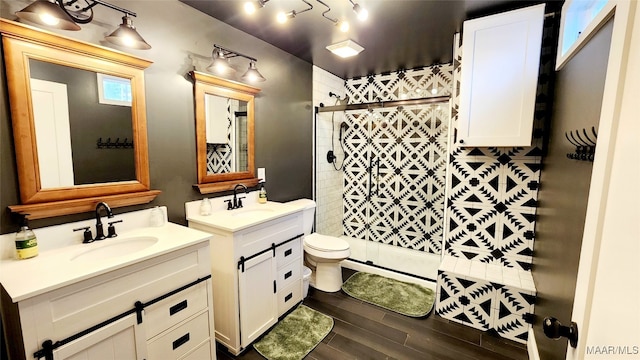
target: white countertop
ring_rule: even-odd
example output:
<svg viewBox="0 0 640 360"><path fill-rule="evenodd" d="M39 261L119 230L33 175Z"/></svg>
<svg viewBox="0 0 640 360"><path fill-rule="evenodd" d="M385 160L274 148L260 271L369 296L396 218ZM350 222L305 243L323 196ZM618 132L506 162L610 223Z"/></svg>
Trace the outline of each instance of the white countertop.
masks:
<svg viewBox="0 0 640 360"><path fill-rule="evenodd" d="M221 230L231 232L236 232L281 217L304 210L299 206L283 203L269 201L265 204L251 204L240 209L228 210L215 210L210 215L204 216L200 214L196 206L198 202L188 203L187 206L186 216L188 221L197 223L215 228Z"/></svg>
<svg viewBox="0 0 640 360"><path fill-rule="evenodd" d="M34 258L22 260L8 259L0 260L0 282L14 302L20 301L50 291L142 261L199 243L210 239L210 234L183 226L171 223L167 223L160 227L146 227L123 231L117 237L86 244L81 243L41 252ZM132 237L157 237L157 242L150 246L142 249L128 252L124 251L122 255L111 256L103 259L99 258L84 259L80 258L71 260L75 257L88 251L126 241Z"/></svg>

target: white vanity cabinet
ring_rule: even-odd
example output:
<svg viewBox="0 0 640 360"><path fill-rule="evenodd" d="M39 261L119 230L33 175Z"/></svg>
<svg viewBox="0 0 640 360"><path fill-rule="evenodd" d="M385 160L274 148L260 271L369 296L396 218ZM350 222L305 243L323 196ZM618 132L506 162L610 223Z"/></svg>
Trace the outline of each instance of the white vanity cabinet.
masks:
<svg viewBox="0 0 640 360"><path fill-rule="evenodd" d="M544 13L544 4L534 6L472 20L464 21L463 33L459 115L457 146L531 146L532 131L541 48Z"/></svg>
<svg viewBox="0 0 640 360"><path fill-rule="evenodd" d="M277 322L278 318L302 300L302 273L303 263L302 232L302 212L297 211L236 229L218 227L209 222L203 217L188 217L190 227L212 234L211 245L211 257L214 304L216 311L215 328L217 341L227 347L230 352L236 355L240 353L262 334ZM220 216L226 216L224 210ZM216 218L215 213L210 217Z"/></svg>
<svg viewBox="0 0 640 360"><path fill-rule="evenodd" d="M43 350L43 345L48 339L53 345L53 359L115 360L128 359L164 360L169 359L215 359L213 302L210 269L209 241L206 237L189 245L136 262L47 291L13 302L9 293L3 288L3 317L6 324L14 323L13 327L5 328L16 342L10 345L10 359L34 359L34 353ZM89 264L76 263L77 269L92 266L99 267L104 261L93 261ZM47 261L46 255L42 255L42 261Z"/></svg>

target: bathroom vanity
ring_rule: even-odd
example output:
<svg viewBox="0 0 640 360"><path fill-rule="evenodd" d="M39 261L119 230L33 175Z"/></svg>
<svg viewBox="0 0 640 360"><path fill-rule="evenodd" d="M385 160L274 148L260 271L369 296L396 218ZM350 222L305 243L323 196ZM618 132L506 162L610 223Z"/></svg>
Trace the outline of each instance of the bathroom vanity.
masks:
<svg viewBox="0 0 640 360"><path fill-rule="evenodd" d="M0 280L2 284L2 315L8 342L10 359L208 359L216 359L215 345L212 336L214 330L208 234L175 224L169 223L159 227L145 227L123 232L117 237L86 244L79 243L41 252L39 256L28 260L16 260L4 258L0 262ZM41 242L49 241L38 235ZM69 235L79 235L69 230Z"/></svg>
<svg viewBox="0 0 640 360"><path fill-rule="evenodd" d="M253 204L234 210L222 210L221 206L209 216L198 215L199 201L186 203L186 211L189 227L201 230L212 234L211 245L211 268L214 304L216 311L215 328L217 341L227 347L230 352L236 355L242 352L255 340L277 322L279 318L302 300L302 285L303 253L302 238L303 228L301 208L281 203Z"/></svg>

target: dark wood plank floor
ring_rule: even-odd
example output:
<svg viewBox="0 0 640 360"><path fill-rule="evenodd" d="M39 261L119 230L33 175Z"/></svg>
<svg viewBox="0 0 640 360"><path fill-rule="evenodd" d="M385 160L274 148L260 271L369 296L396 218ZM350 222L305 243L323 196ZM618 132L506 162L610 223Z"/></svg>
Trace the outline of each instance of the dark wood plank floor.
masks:
<svg viewBox="0 0 640 360"><path fill-rule="evenodd" d="M306 359L327 360L352 359L403 359L502 360L527 359L526 347L521 344L444 319L432 313L428 317L417 319L404 316L352 298L342 292L326 293L310 288L308 297L304 300L304 304L334 318L334 327L330 334L308 355ZM264 358L251 347L235 359L252 360ZM217 359L222 360L234 359L223 347L218 344ZM345 279L354 272L343 268L343 275Z"/></svg>

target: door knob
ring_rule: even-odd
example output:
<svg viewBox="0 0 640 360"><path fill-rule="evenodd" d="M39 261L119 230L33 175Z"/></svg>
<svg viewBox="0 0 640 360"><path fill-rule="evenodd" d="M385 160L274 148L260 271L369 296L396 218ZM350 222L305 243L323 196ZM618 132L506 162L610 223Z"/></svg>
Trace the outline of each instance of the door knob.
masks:
<svg viewBox="0 0 640 360"><path fill-rule="evenodd" d="M552 339L556 340L562 337L568 338L570 344L573 348L577 348L578 336L578 327L576 323L572 321L569 326L565 326L559 321L553 317L545 317L543 321L543 330L546 336Z"/></svg>

